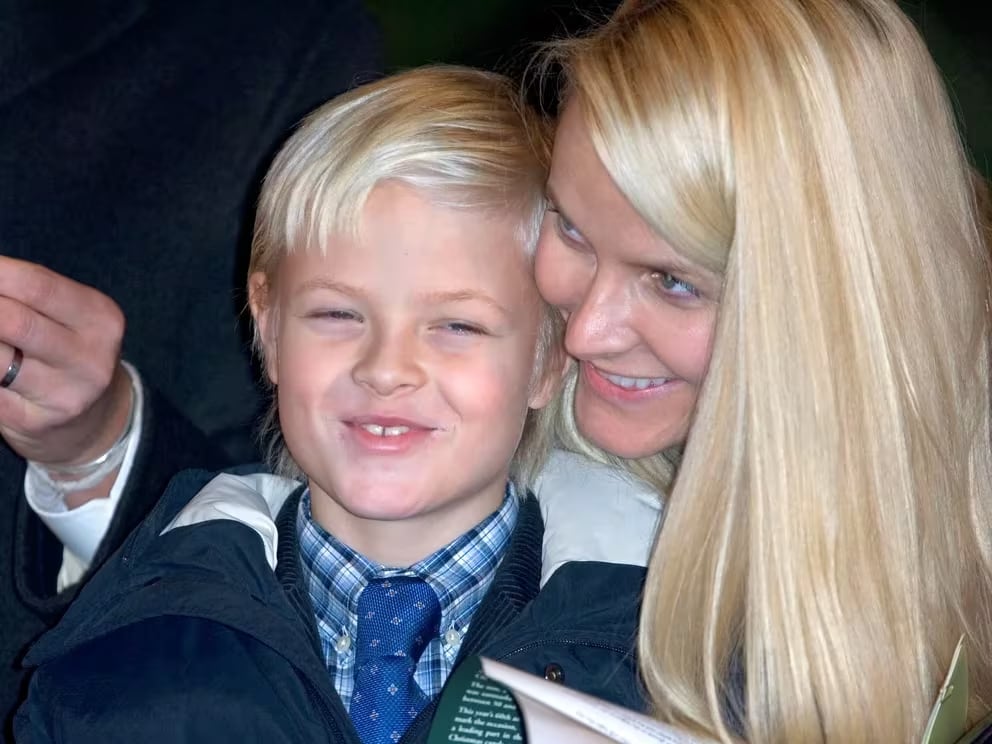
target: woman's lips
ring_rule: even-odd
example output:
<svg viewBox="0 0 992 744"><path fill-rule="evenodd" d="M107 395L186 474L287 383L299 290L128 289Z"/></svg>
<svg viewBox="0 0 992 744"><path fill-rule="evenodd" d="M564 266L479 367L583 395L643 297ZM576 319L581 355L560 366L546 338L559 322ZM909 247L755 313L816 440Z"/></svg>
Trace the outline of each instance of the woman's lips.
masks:
<svg viewBox="0 0 992 744"><path fill-rule="evenodd" d="M662 394L666 394L673 385L678 382L678 378L660 377L634 377L610 373L600 369L588 362L580 362L581 373L586 384L599 396L622 401L635 402L654 398Z"/></svg>

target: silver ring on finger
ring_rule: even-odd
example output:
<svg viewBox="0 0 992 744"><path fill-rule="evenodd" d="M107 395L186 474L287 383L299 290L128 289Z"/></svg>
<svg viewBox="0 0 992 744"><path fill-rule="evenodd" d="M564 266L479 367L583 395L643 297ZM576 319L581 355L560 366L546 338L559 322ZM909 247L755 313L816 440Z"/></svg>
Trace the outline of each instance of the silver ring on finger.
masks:
<svg viewBox="0 0 992 744"><path fill-rule="evenodd" d="M20 370L23 359L23 353L21 349L17 347L13 347L13 357L4 375L0 381L0 388L8 388L15 380Z"/></svg>

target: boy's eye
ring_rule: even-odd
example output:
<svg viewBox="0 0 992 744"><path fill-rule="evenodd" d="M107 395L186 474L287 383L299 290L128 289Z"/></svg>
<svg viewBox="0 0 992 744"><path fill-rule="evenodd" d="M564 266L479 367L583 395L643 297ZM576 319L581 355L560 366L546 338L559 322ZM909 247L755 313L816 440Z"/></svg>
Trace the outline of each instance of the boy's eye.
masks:
<svg viewBox="0 0 992 744"><path fill-rule="evenodd" d="M657 271L652 273L652 277L666 294L685 297L692 296L699 297L699 290L693 285L680 279L671 273L663 271Z"/></svg>
<svg viewBox="0 0 992 744"><path fill-rule="evenodd" d="M319 319L324 319L338 321L361 321L361 316L357 313L351 310L335 309L321 309L308 313L308 317Z"/></svg>
<svg viewBox="0 0 992 744"><path fill-rule="evenodd" d="M453 321L443 324L443 329L454 333L458 335L486 335L486 330L475 324L462 321Z"/></svg>

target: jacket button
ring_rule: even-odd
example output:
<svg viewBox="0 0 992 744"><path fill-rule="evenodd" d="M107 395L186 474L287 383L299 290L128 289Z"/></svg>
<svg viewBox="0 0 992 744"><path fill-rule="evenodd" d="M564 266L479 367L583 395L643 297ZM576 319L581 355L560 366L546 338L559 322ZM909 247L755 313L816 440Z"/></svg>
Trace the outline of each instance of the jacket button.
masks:
<svg viewBox="0 0 992 744"><path fill-rule="evenodd" d="M549 681L556 683L564 683L564 672L561 666L555 663L549 663L544 670L544 678Z"/></svg>

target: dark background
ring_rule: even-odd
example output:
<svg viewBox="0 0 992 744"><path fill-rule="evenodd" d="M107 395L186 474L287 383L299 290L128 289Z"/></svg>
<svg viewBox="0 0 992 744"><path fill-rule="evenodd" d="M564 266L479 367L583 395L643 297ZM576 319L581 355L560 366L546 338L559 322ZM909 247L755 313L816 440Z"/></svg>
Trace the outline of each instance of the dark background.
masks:
<svg viewBox="0 0 992 744"><path fill-rule="evenodd" d="M429 62L455 62L492 68L518 76L532 55L537 41L568 31L577 31L593 20L601 18L618 3L607 0L366 0L366 4L380 20L386 41L388 61L393 70ZM992 40L986 0L918 0L899 3L920 29L948 83L965 139L975 163L989 177L992 163Z"/></svg>

